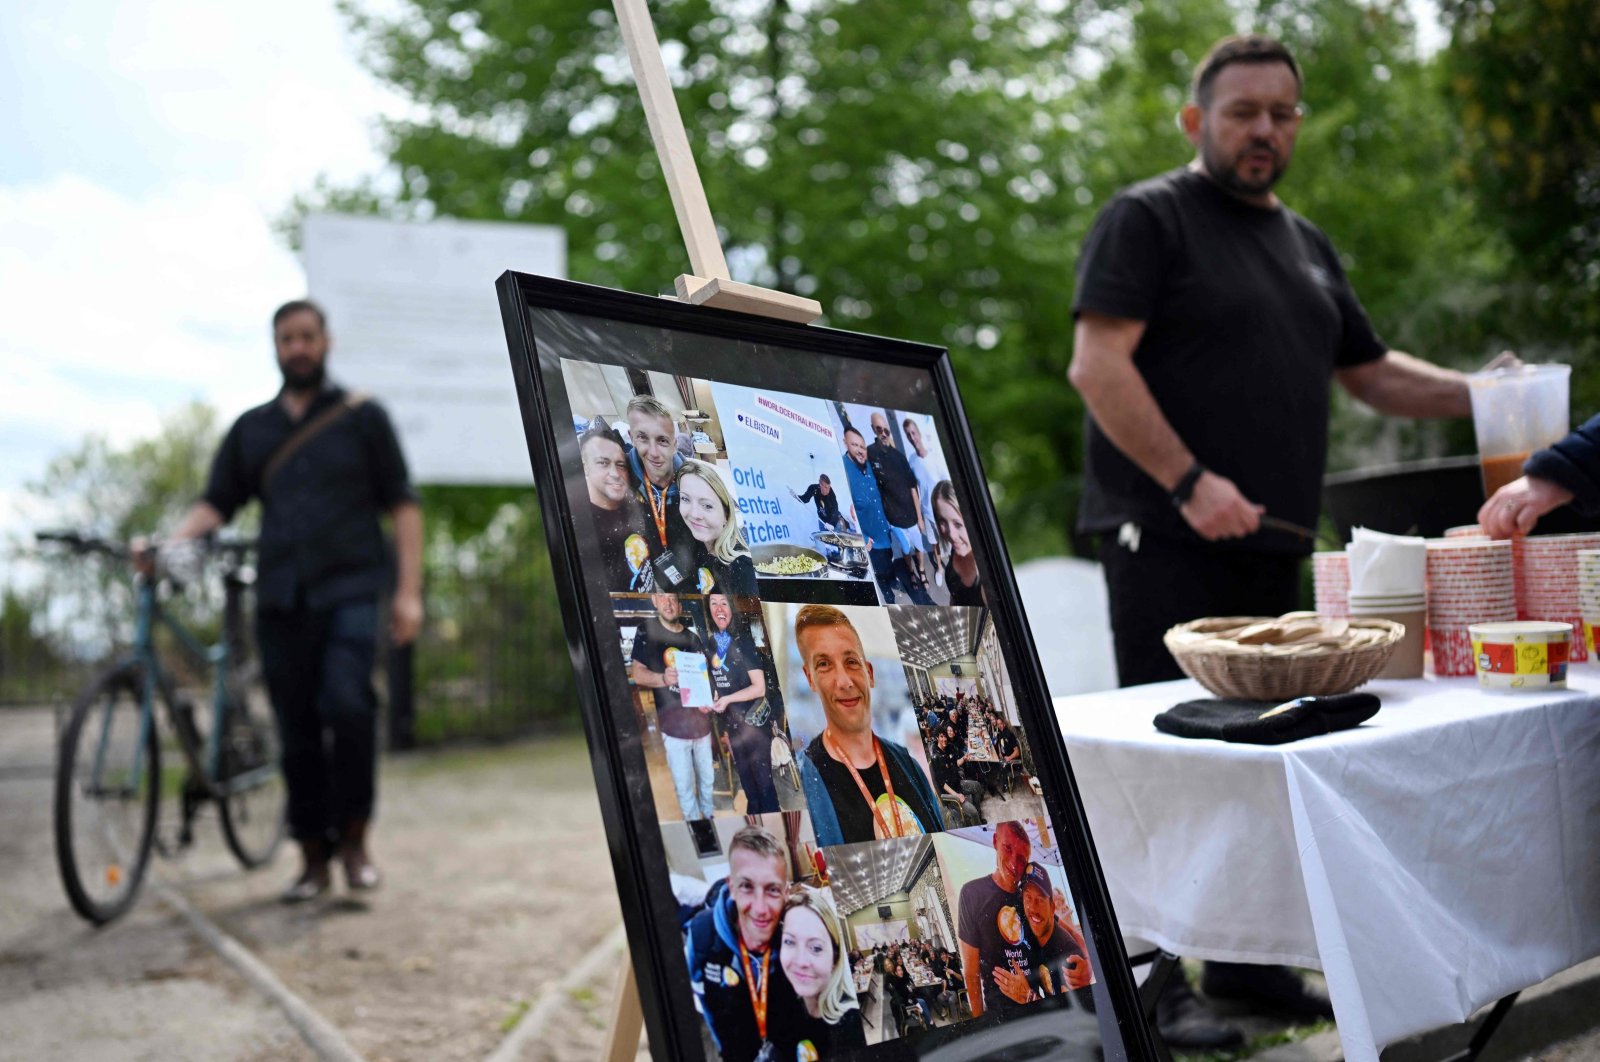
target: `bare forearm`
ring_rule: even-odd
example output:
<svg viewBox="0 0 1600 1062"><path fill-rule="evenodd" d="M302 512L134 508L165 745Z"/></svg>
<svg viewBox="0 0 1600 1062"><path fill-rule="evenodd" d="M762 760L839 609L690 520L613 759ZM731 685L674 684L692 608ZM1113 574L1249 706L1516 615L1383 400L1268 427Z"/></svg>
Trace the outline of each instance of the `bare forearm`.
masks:
<svg viewBox="0 0 1600 1062"><path fill-rule="evenodd" d="M220 513L209 502L201 501L194 504L167 537L169 541L184 540L202 537L218 529L226 522Z"/></svg>
<svg viewBox="0 0 1600 1062"><path fill-rule="evenodd" d="M397 562L397 594L418 595L421 591L421 569L423 534L423 524L420 508L417 504L408 502L395 507L391 512L395 538Z"/></svg>
<svg viewBox="0 0 1600 1062"><path fill-rule="evenodd" d="M1338 377L1341 384L1356 398L1381 413L1398 416L1419 417L1464 417L1472 415L1470 397L1465 374L1441 367L1400 351L1388 351L1383 357L1373 362L1340 371Z"/></svg>
<svg viewBox="0 0 1600 1062"><path fill-rule="evenodd" d="M1195 461L1194 455L1179 437L1155 400L1143 378L1130 361L1108 361L1081 366L1076 363L1070 380L1083 396L1089 411L1109 440L1136 465L1166 490L1172 490Z"/></svg>

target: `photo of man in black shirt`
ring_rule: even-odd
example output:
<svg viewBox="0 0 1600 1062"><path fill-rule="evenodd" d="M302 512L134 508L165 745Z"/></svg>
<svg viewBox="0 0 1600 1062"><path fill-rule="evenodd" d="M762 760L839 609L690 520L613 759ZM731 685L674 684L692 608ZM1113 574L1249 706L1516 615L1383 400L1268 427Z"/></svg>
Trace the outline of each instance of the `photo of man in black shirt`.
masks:
<svg viewBox="0 0 1600 1062"><path fill-rule="evenodd" d="M650 550L647 525L643 510L631 488L624 444L619 436L597 419L580 437L580 454L588 496L602 557L606 589L610 591L642 591L650 586Z"/></svg>
<svg viewBox="0 0 1600 1062"><path fill-rule="evenodd" d="M894 563L908 584L912 603L934 604L927 592L922 557L924 526L917 478L904 454L895 446L888 419L879 411L871 413L870 422L875 441L866 448L867 457L878 483L884 514L889 526L891 543L897 555Z"/></svg>
<svg viewBox="0 0 1600 1062"><path fill-rule="evenodd" d="M992 874L966 883L959 894L957 928L963 971L974 1018L991 1009L1006 1011L1029 1002L1032 997L1030 950L1026 941L1019 888L1031 856L1031 842L1021 822L1000 822L994 829L995 870Z"/></svg>
<svg viewBox="0 0 1600 1062"><path fill-rule="evenodd" d="M711 706L684 706L680 692L677 665L679 654L704 654L705 648L698 633L685 622L680 600L672 594L658 593L650 597L657 614L639 628L632 647L631 677L637 686L651 691L667 760L684 820L701 834L706 828L691 825L711 818L714 806L713 726L709 714Z"/></svg>

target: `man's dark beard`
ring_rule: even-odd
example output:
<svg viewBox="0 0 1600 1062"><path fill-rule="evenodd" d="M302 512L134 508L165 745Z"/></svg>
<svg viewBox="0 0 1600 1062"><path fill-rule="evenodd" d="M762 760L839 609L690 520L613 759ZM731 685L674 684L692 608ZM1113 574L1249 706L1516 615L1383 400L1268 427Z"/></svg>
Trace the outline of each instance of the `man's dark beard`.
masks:
<svg viewBox="0 0 1600 1062"><path fill-rule="evenodd" d="M285 389L292 391L306 392L321 390L325 377L325 363L319 360L312 369L297 372L286 365L279 363Z"/></svg>
<svg viewBox="0 0 1600 1062"><path fill-rule="evenodd" d="M1235 165L1225 164L1208 144L1203 147L1202 154L1206 169L1214 181L1227 192L1236 196L1260 196L1271 190L1286 172L1287 165L1280 160L1276 162L1267 178L1260 182L1248 182L1240 178ZM1272 151L1269 145L1258 142L1247 146L1244 151L1264 150ZM1272 152L1275 160L1280 159L1276 152Z"/></svg>

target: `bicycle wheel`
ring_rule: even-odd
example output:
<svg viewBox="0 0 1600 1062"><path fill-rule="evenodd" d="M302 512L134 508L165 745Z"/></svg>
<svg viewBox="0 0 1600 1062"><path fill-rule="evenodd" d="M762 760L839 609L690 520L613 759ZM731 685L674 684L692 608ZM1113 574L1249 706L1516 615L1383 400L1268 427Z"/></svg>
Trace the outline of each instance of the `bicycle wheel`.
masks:
<svg viewBox="0 0 1600 1062"><path fill-rule="evenodd" d="M280 766L280 747L274 715L257 665L241 668L229 682L229 705L224 727L218 785L222 792L221 817L224 835L229 848L246 868L260 867L273 857L285 833L286 788Z"/></svg>
<svg viewBox="0 0 1600 1062"><path fill-rule="evenodd" d="M142 673L134 666L123 666L103 673L78 696L60 743L54 798L56 855L65 888L74 910L90 922L100 926L123 914L136 899L152 851L161 785L160 755L153 712L148 718L141 713Z"/></svg>

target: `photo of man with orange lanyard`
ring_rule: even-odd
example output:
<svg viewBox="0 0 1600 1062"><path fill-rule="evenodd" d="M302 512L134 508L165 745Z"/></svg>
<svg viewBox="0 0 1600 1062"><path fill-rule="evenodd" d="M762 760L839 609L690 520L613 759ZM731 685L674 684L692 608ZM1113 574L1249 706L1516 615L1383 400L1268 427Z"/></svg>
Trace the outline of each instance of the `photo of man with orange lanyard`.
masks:
<svg viewBox="0 0 1600 1062"><path fill-rule="evenodd" d="M943 830L938 801L926 773L905 747L873 733L871 699L875 676L856 629L845 612L832 606L811 604L801 608L793 628L807 681L822 703L827 726L796 758L819 847L928 833Z"/></svg>
<svg viewBox="0 0 1600 1062"><path fill-rule="evenodd" d="M689 923L685 947L693 995L723 1062L768 1062L778 1057L774 1037L783 1040L784 1026L789 1026L799 1003L777 957L776 938L791 880L783 844L762 828L747 825L728 841L729 877L715 884L706 897L705 906Z"/></svg>
<svg viewBox="0 0 1600 1062"><path fill-rule="evenodd" d="M686 458L677 450L677 432L671 412L656 398L649 395L634 395L626 405L625 415L628 426L628 468L636 497L644 511L648 560L653 570L647 585L636 584L635 588L677 592L694 592L693 540L680 514L676 472Z"/></svg>

